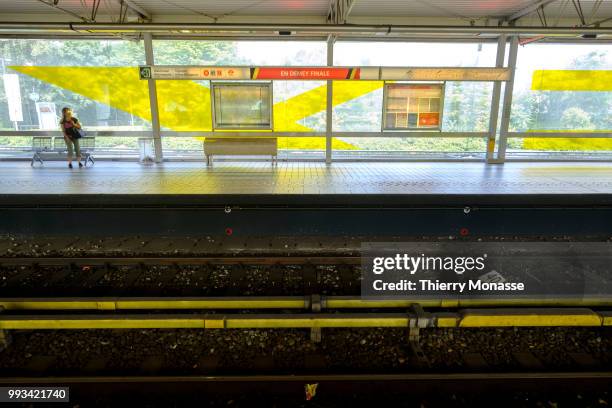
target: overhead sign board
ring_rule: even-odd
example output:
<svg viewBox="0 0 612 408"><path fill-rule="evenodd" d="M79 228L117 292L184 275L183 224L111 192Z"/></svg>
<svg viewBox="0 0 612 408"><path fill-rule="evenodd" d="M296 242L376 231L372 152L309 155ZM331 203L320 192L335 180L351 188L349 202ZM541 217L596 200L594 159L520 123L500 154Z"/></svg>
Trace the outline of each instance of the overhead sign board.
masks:
<svg viewBox="0 0 612 408"><path fill-rule="evenodd" d="M181 80L293 80L401 80L424 81L505 81L509 79L510 73L509 68L425 68L403 67L260 67L195 66L139 66L140 79L151 79L162 80L166 79Z"/></svg>
<svg viewBox="0 0 612 408"><path fill-rule="evenodd" d="M389 80L435 81L508 81L510 72L508 68L398 68L388 68L382 67L380 74L380 79Z"/></svg>
<svg viewBox="0 0 612 408"><path fill-rule="evenodd" d="M187 66L183 67L171 66L139 66L140 79L158 79L162 80L166 79L183 80L204 80L211 79L234 80L246 80L251 79L251 72L249 68L241 67L217 67L211 66L195 67Z"/></svg>
<svg viewBox="0 0 612 408"><path fill-rule="evenodd" d="M355 80L360 79L360 68L332 67L262 67L258 68L251 68L251 79L299 80Z"/></svg>

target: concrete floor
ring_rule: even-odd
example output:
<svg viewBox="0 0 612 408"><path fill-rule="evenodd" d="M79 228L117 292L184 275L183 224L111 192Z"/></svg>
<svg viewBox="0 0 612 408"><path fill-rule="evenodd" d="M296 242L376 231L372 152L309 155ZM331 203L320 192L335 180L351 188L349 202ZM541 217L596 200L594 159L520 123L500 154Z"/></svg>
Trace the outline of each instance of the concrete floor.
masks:
<svg viewBox="0 0 612 408"><path fill-rule="evenodd" d="M488 165L481 163L337 163L328 166L323 163L302 162L280 163L276 168L265 162L218 162L210 169L202 163L166 163L159 165L144 165L126 162L97 162L94 167L69 170L64 162L48 162L42 167L31 167L27 162L0 162L0 194L374 194L577 194L612 194L612 163L507 163L503 165Z"/></svg>

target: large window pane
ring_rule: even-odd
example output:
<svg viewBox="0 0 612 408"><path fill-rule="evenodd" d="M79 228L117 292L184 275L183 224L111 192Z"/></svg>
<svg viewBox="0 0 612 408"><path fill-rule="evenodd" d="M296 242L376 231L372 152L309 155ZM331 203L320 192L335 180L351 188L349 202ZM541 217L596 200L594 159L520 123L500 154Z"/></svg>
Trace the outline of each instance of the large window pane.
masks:
<svg viewBox="0 0 612 408"><path fill-rule="evenodd" d="M89 130L137 130L150 129L150 110L146 82L139 80L135 66L145 63L143 42L111 40L84 40L0 39L0 62L4 79L0 83L0 130L57 130L62 107L69 106ZM16 109L21 109L20 114L15 115Z"/></svg>
<svg viewBox="0 0 612 408"><path fill-rule="evenodd" d="M326 43L322 41L221 41L199 40L154 40L155 63L165 65L239 65L322 66L326 65ZM273 127L276 132L301 132L306 133L325 131L326 105L326 83L322 81L274 81L272 85L273 91L273 102L270 108L273 113ZM185 131L211 131L214 127L212 116L211 81L157 81L158 96L161 124L164 130ZM325 150L325 139L318 137L301 137L279 139L279 148L290 150ZM181 149L181 145L174 142L179 138L165 142L164 147Z"/></svg>
<svg viewBox="0 0 612 408"><path fill-rule="evenodd" d="M338 41L334 48L334 64L346 66L413 66L434 67L438 66L457 67L487 67L495 66L496 50L496 43L447 43L425 42L358 42Z"/></svg>
<svg viewBox="0 0 612 408"><path fill-rule="evenodd" d="M279 65L283 66L318 65L326 65L326 43L321 41L242 41L178 40L154 40L155 63L159 65Z"/></svg>
<svg viewBox="0 0 612 408"><path fill-rule="evenodd" d="M519 47L512 105L511 131L571 130L612 130L612 91L602 91L598 80L597 71L612 69L612 45L600 44L535 44ZM561 84L556 84L555 77L559 77Z"/></svg>
<svg viewBox="0 0 612 408"><path fill-rule="evenodd" d="M334 85L335 104L333 112L333 127L335 132L346 132L346 136L338 139L345 142L355 150L417 152L464 152L469 155L475 152L484 152L484 142L480 139L402 138L386 138L382 135L374 138L351 138L350 132L378 132L382 129L418 129L419 112L426 109L435 112L443 110L438 118L439 125L428 129L439 129L444 132L484 132L488 131L493 84L489 82L446 81L444 85L444 91L441 97L421 101L408 99L405 111L383 116L384 94L382 81L361 81L357 84L338 80ZM489 67L495 66L496 43L390 42L362 42L338 41L334 50L334 64L345 66L356 66ZM399 119L399 126L387 126L385 120Z"/></svg>
<svg viewBox="0 0 612 408"><path fill-rule="evenodd" d="M358 42L338 41L334 49L334 61L335 65L355 66L420 66L425 67L438 66L461 67L495 67L496 51L496 43L461 43L423 42ZM442 123L442 131L453 132L478 132L487 130L492 92L492 82L457 82L449 81L445 83L444 112ZM373 87L366 93L362 93L358 98L334 107L334 129L341 131L379 131L382 126L381 108L383 95L382 89L383 83L379 81L378 86ZM356 88L358 85L346 85Z"/></svg>
<svg viewBox="0 0 612 408"><path fill-rule="evenodd" d="M513 97L510 130L520 132L568 132L568 138L544 138L540 137L514 138L509 140L508 147L509 157L548 152L582 152L583 156L588 152L603 151L612 151L612 139L598 138L571 138L572 132L586 132L595 133L612 131L612 94L609 80L606 80L605 71L612 69L612 44L556 44L534 43L519 47Z"/></svg>

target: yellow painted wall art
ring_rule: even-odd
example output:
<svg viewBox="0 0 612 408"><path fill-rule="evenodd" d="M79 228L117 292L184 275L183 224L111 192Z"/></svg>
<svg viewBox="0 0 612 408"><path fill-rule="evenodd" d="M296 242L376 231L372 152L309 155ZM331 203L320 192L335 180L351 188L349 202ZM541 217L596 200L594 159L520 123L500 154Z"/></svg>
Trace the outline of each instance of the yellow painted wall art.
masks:
<svg viewBox="0 0 612 408"><path fill-rule="evenodd" d="M575 91L612 92L612 70L535 70L532 77L531 91ZM524 138L523 149L532 150L575 151L589 151L612 150L612 138L539 138ZM541 130L531 129L527 132L563 132L568 133L577 132L608 133L612 130Z"/></svg>
<svg viewBox="0 0 612 408"><path fill-rule="evenodd" d="M147 81L140 80L137 67L84 67L62 66L10 66L13 70L75 93L149 121L151 119ZM157 80L157 90L161 128L176 131L212 131L212 124L210 92L209 88L197 82L188 80ZM274 124L274 132L312 132L312 129L299 123L303 118L326 111L326 85L322 85L289 98L273 106ZM334 81L333 106L337 106L383 87L383 81ZM321 137L301 137L299 138L279 138L279 147L294 149L325 149L325 140ZM341 150L357 149L354 145L335 138L333 142L333 148Z"/></svg>

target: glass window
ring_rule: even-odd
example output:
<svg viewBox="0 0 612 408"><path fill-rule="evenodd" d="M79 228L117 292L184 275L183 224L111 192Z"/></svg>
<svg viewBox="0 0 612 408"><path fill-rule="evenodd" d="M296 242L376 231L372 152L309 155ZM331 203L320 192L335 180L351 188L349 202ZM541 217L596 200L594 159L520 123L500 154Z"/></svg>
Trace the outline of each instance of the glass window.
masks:
<svg viewBox="0 0 612 408"><path fill-rule="evenodd" d="M442 112L441 109L444 92L444 84L413 84L391 83L385 85L384 126L384 130L425 129L440 129Z"/></svg>
<svg viewBox="0 0 612 408"><path fill-rule="evenodd" d="M404 66L427 67L495 67L496 53L496 42L479 43L409 42L379 42L345 41L338 40L334 48L334 63L340 66L384 66L399 67ZM444 87L445 95L443 99L430 101L430 109L444 111L440 119L442 132L486 132L488 127L493 86L493 82L446 81ZM350 137L350 132L378 132L384 128L383 108L383 81L335 81L334 86L334 95L340 93L337 88L341 88L342 95L349 95L354 97L334 104L332 120L335 132L347 132L346 137ZM390 139L380 135L376 142L377 148L397 149L400 144L398 138ZM409 102L408 115L418 113L418 102ZM440 150L448 150L448 139L439 143ZM454 143L452 149L460 149L464 144ZM427 141L428 148L436 145L437 141ZM407 116L407 121L414 123L415 115ZM364 145L359 142L358 147Z"/></svg>
<svg viewBox="0 0 612 408"><path fill-rule="evenodd" d="M13 131L59 130L59 117L64 106L72 107L74 113L88 130L135 131L151 129L148 87L146 81L140 81L136 74L136 67L145 63L143 42L116 40L58 40L36 39L0 39L0 70L3 75L0 79L0 131Z"/></svg>
<svg viewBox="0 0 612 408"><path fill-rule="evenodd" d="M609 132L612 128L612 94L605 73L612 68L612 46L608 44L558 44L532 43L519 48L514 82L510 130L521 132L551 132L570 131L587 132L604 131ZM590 143L585 139L584 144ZM551 140L550 144L557 143Z"/></svg>
<svg viewBox="0 0 612 408"><path fill-rule="evenodd" d="M214 125L215 129L272 129L272 124L271 104L272 96L271 83L213 83Z"/></svg>
<svg viewBox="0 0 612 408"><path fill-rule="evenodd" d="M496 42L482 43L471 43L417 42L373 42L351 41L337 41L334 47L334 64L340 66L393 66L397 67L406 66L435 67L490 67L495 66L496 54Z"/></svg>
<svg viewBox="0 0 612 408"><path fill-rule="evenodd" d="M610 81L606 79L606 75L612 67L612 45L605 43L590 44L544 43L536 42L519 47L512 99L512 112L510 118L510 131L525 133L524 138L511 137L508 141L507 157L555 157L556 152L565 152L563 158L598 157L591 153L612 151L612 138L597 138L597 133L606 133L612 131L612 95ZM567 138L528 136L528 133L555 133L560 132L567 133ZM594 137L582 138L570 137L574 133L592 133ZM571 157L567 152L575 152Z"/></svg>
<svg viewBox="0 0 612 408"><path fill-rule="evenodd" d="M155 63L159 65L268 65L295 66L326 65L326 42L322 41L225 41L195 40L153 40Z"/></svg>
<svg viewBox="0 0 612 408"><path fill-rule="evenodd" d="M291 66L326 66L326 41L217 41L188 39L190 40L153 40L156 65L224 65L255 66L268 65ZM278 80L272 83L274 130L280 132L319 132L325 130L326 104L326 81L282 81ZM182 131L211 131L214 126L212 120L212 94L209 80L190 81L178 80L158 81L158 92L160 117L165 119L161 125L167 130ZM296 148L303 146L317 146L322 149L326 148L324 139L313 139L302 137L291 139L290 145ZM193 113L186 119L185 112ZM376 114L381 113L380 106Z"/></svg>

